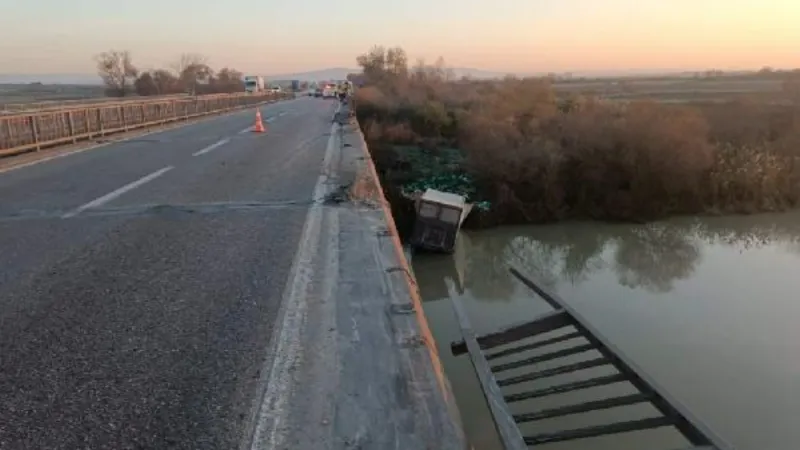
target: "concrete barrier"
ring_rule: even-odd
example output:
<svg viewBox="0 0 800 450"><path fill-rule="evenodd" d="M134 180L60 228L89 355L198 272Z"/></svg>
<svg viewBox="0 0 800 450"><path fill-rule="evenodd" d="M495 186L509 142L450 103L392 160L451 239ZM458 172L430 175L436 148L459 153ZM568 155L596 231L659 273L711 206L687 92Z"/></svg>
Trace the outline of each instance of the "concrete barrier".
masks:
<svg viewBox="0 0 800 450"><path fill-rule="evenodd" d="M13 155L60 145L76 143L80 141L128 131L162 125L173 122L226 112L288 98L294 98L294 94L272 93L255 94L237 93L193 97L161 98L150 100L123 101L110 103L78 104L66 108L48 109L0 116L0 156Z"/></svg>
<svg viewBox="0 0 800 450"><path fill-rule="evenodd" d="M384 274L385 295L374 298L374 316L369 320L362 320L360 334L378 336L379 330L389 334L387 341L396 344L382 349L386 354L393 355L392 364L387 364L386 373L364 373L363 383L369 383L369 378L383 376L388 384L407 384L397 389L407 390L415 400L409 405L386 405L387 409L393 407L398 410L386 416L407 417L414 414L413 436L404 438L406 447L427 439L428 446L416 448L457 449L469 448L464 432L459 412L448 380L440 360L436 343L427 322L417 284L405 255L389 205L382 188L363 135L354 117L350 117L345 108L337 119L342 126L340 170L343 184L349 186L348 198L357 207L341 213L340 222L349 224L348 233L352 240L360 234L360 243L352 242L347 245L348 253L339 264L362 264L358 267L368 267L368 260L356 261L357 249L371 248L372 260ZM362 403L359 407L370 406Z"/></svg>

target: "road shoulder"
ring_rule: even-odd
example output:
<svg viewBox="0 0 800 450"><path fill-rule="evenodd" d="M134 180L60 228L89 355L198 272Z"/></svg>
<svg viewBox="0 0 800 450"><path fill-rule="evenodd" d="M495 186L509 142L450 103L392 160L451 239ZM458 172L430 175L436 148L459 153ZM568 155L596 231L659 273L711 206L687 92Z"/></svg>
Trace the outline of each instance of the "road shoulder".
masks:
<svg viewBox="0 0 800 450"><path fill-rule="evenodd" d="M251 450L282 449L414 449L461 450L467 447L456 406L439 361L435 343L427 327L418 294L395 234L393 221L382 204L383 200L360 132L354 123L333 126L335 148L322 170L327 186L315 219L311 211L305 227L316 230L310 233L313 257L299 257L294 272L304 272L302 293L285 296L282 315L283 331L274 338L263 383L265 393L254 416L253 439L243 447Z"/></svg>

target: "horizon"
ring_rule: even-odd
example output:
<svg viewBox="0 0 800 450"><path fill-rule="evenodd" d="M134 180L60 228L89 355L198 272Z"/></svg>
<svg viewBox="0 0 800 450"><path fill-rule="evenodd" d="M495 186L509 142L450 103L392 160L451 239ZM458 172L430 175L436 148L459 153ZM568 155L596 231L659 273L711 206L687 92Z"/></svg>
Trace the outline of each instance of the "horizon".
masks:
<svg viewBox="0 0 800 450"><path fill-rule="evenodd" d="M453 67L446 67L457 72L462 76L466 75L475 78L500 78L507 75L522 77L532 77L552 75L559 76L569 75L577 79L605 79L628 78L667 77L687 76L720 69L711 68L691 69L624 69L616 71L576 71L525 73L517 73L487 70L479 68ZM72 85L103 85L102 81L98 74L86 73L46 73L38 74L16 73L0 73L0 85L4 84L9 85L39 83L49 85L55 84ZM242 73L246 75L255 75L264 77L270 80L280 80L299 79L303 81L317 81L327 79L337 79L343 77L346 72L351 73L360 72L360 68L333 67L302 72L292 73L263 74L257 73ZM754 74L765 67L721 71L727 75ZM798 71L799 67L768 67L774 71Z"/></svg>
<svg viewBox="0 0 800 450"><path fill-rule="evenodd" d="M547 0L537 3L520 0L504 0L489 11L454 0L441 0L435 3L409 0L390 12L381 6L357 0L332 13L314 6L299 14L288 5L254 4L248 17L232 16L222 4L180 0L169 3L143 0L135 4L109 4L95 0L76 0L68 5L37 0L17 5L15 0L0 0L10 22L0 30L0 74L38 75L57 74L88 75L94 73L93 56L109 49L130 50L135 65L141 70L167 67L183 53L198 53L207 57L212 68L231 67L245 73L281 75L355 66L355 58L375 45L400 46L407 51L411 65L419 58L432 62L441 55L449 67L502 73L631 72L693 72L716 69L726 71L757 70L762 67L787 68L797 65L795 43L800 41L800 27L793 26L792 17L800 17L800 4L787 0L771 0L759 4L746 0L706 0L702 5L686 0L674 0L668 4L654 0L605 0L602 5L588 0ZM281 22L263 26L264 15L281 16ZM413 30L404 24L414 22ZM448 18L443 26L440 17Z"/></svg>

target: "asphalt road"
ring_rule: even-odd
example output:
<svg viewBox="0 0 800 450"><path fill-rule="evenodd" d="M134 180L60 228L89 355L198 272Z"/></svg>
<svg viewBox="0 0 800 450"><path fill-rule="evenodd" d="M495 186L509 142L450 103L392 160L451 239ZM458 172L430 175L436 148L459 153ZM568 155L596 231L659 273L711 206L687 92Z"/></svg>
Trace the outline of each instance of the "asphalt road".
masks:
<svg viewBox="0 0 800 450"><path fill-rule="evenodd" d="M333 102L305 97L261 108L269 133L249 133L254 111L236 113L0 173L0 449L237 449L246 437L263 360L324 157L334 108Z"/></svg>

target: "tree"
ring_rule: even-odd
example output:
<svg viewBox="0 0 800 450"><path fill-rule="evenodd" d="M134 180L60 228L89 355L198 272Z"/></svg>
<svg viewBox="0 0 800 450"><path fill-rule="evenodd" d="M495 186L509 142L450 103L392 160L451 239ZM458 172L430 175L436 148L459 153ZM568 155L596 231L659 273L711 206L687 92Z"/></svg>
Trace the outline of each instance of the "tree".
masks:
<svg viewBox="0 0 800 450"><path fill-rule="evenodd" d="M413 80L424 83L442 82L455 80L455 75L452 70L447 68L444 60L440 55L433 65L429 65L422 59L418 59L415 65L410 72L410 75Z"/></svg>
<svg viewBox="0 0 800 450"><path fill-rule="evenodd" d="M139 76L134 82L134 88L137 95L144 96L157 95L158 90L153 77L150 72L142 72Z"/></svg>
<svg viewBox="0 0 800 450"><path fill-rule="evenodd" d="M152 73L153 80L157 89L158 96L159 95L173 94L181 92L181 88L178 79L171 73L168 70L160 69Z"/></svg>
<svg viewBox="0 0 800 450"><path fill-rule="evenodd" d="M225 93L240 92L244 91L243 73L230 68L224 68L219 70L216 75L210 78L209 89L209 93Z"/></svg>
<svg viewBox="0 0 800 450"><path fill-rule="evenodd" d="M121 51L111 50L101 53L95 57L99 76L102 78L107 90L107 95L121 97L129 94L129 87L138 74L138 71L132 62L131 56L128 51Z"/></svg>
<svg viewBox="0 0 800 450"><path fill-rule="evenodd" d="M134 87L137 94L141 96L160 95L175 94L181 91L177 77L176 77L166 70L160 69L158 70L145 72L141 73L134 83Z"/></svg>
<svg viewBox="0 0 800 450"><path fill-rule="evenodd" d="M210 82L213 72L207 63L207 58L199 54L189 53L181 55L179 59L173 66L174 69L184 91L194 94L196 93L200 82Z"/></svg>
<svg viewBox="0 0 800 450"><path fill-rule="evenodd" d="M180 75L186 71L190 66L194 66L203 65L207 64L207 58L202 55L194 53L183 53L178 59L172 66L176 76L180 77Z"/></svg>
<svg viewBox="0 0 800 450"><path fill-rule="evenodd" d="M399 47L387 49L385 58L386 64L385 70L398 77L406 77L408 74L408 58L405 51Z"/></svg>
<svg viewBox="0 0 800 450"><path fill-rule="evenodd" d="M361 67L366 80L372 83L376 83L392 79L408 78L408 67L408 59L404 50L399 47L395 47L387 49L382 46L374 46L371 50L357 58L357 62Z"/></svg>
<svg viewBox="0 0 800 450"><path fill-rule="evenodd" d="M370 81L375 82L379 81L383 78L386 64L386 52L384 47L380 46L375 46L366 53L357 57L357 62L362 69L364 76Z"/></svg>

